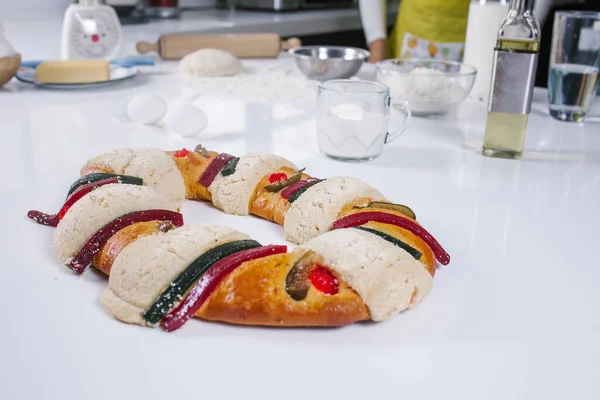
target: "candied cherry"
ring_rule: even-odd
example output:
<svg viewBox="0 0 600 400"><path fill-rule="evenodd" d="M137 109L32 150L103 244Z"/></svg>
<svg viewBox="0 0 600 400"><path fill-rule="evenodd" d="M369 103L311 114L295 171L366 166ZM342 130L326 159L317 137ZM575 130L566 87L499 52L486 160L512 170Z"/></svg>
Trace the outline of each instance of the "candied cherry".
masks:
<svg viewBox="0 0 600 400"><path fill-rule="evenodd" d="M331 295L336 295L339 291L339 281L332 273L329 269L324 267L318 264L311 272L308 277L314 287L318 290L326 294Z"/></svg>
<svg viewBox="0 0 600 400"><path fill-rule="evenodd" d="M174 153L174 156L178 158L182 158L187 157L190 152L186 148L182 148L184 149L179 150Z"/></svg>
<svg viewBox="0 0 600 400"><path fill-rule="evenodd" d="M272 183L278 182L280 181L287 180L288 178L288 177L285 173L281 172L277 172L272 174L269 176L269 182Z"/></svg>

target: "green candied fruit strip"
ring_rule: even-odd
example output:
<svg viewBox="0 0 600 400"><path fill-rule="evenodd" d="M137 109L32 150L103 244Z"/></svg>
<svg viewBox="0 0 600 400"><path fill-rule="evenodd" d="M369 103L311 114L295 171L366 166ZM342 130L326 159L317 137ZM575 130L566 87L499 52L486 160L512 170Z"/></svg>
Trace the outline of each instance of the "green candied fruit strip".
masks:
<svg viewBox="0 0 600 400"><path fill-rule="evenodd" d="M99 173L93 173L81 177L74 182L70 187L67 196L68 196L79 187L83 185L95 182L101 180L116 177L119 181L119 183L126 184L139 185L143 185L143 181L141 178L132 176L115 174Z"/></svg>
<svg viewBox="0 0 600 400"><path fill-rule="evenodd" d="M388 209L390 210L399 212L405 215L414 220L417 220L416 215L413 210L409 207L405 205L386 202L375 201L370 203L367 207L370 208Z"/></svg>
<svg viewBox="0 0 600 400"><path fill-rule="evenodd" d="M229 161L226 165L221 172L222 176L226 177L235 173L236 167L240 159L241 158L237 157Z"/></svg>
<svg viewBox="0 0 600 400"><path fill-rule="evenodd" d="M274 193L278 192L291 185L300 181L305 168L302 168L289 178L281 181L275 182L271 184L264 187L265 190L269 192Z"/></svg>
<svg viewBox="0 0 600 400"><path fill-rule="evenodd" d="M378 236L387 241L405 250L406 251L418 261L422 257L422 253L418 250L392 236L380 231L360 226L357 226L353 228L368 232Z"/></svg>
<svg viewBox="0 0 600 400"><path fill-rule="evenodd" d="M182 299L184 294L191 288L210 267L220 260L237 252L254 248L261 246L259 242L252 240L240 240L222 244L211 249L200 256L195 260L176 277L157 298L147 311L143 314L143 318L151 324L156 324L173 308L174 304Z"/></svg>
<svg viewBox="0 0 600 400"><path fill-rule="evenodd" d="M295 201L306 191L311 187L325 180L318 180L313 182L312 182L300 189L293 193L288 199L289 203L293 203Z"/></svg>

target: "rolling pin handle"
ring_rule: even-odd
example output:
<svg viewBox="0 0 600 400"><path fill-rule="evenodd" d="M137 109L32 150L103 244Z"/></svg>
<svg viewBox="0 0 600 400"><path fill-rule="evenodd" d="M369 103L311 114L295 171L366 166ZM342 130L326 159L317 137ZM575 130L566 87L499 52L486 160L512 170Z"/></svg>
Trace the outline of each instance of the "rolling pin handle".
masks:
<svg viewBox="0 0 600 400"><path fill-rule="evenodd" d="M144 54L145 54L152 51L159 53L159 44L158 42L154 43L152 43L144 41L141 41L137 43L136 48L139 53Z"/></svg>
<svg viewBox="0 0 600 400"><path fill-rule="evenodd" d="M293 37L286 40L282 41L282 50L288 50L302 46L302 43L300 39L296 37Z"/></svg>

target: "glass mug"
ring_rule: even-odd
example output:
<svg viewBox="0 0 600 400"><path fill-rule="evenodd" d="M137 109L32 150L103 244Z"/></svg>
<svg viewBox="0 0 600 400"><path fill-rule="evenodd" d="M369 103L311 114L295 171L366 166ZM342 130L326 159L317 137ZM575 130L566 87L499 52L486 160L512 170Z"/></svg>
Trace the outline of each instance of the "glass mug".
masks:
<svg viewBox="0 0 600 400"><path fill-rule="evenodd" d="M317 104L317 116L316 121L318 146L320 151L331 158L344 161L358 162L371 160L376 158L382 153L384 145L396 139L404 132L411 117L411 113L408 103L403 100L390 98L388 87L378 82L357 80L345 80L341 79L323 82L319 86ZM403 116L401 124L389 134L388 130L391 105L397 106L398 112Z"/></svg>

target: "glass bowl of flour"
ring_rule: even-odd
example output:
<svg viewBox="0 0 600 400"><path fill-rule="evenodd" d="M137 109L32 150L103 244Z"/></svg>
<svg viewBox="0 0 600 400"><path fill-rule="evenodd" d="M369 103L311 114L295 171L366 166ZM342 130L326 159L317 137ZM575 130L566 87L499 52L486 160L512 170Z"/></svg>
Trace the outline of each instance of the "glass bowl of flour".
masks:
<svg viewBox="0 0 600 400"><path fill-rule="evenodd" d="M376 64L376 71L377 81L388 86L391 98L400 98L409 102L413 115L422 116L428 116L444 114L462 102L469 94L473 87L477 72L476 68L459 62L426 59L402 58L381 61Z"/></svg>

